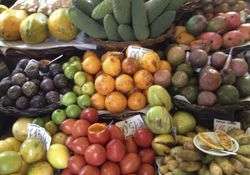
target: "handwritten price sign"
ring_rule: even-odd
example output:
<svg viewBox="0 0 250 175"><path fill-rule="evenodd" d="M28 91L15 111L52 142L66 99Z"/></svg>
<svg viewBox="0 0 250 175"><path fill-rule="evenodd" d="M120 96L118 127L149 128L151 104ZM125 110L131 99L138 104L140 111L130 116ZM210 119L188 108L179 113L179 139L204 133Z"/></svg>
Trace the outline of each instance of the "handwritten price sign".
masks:
<svg viewBox="0 0 250 175"><path fill-rule="evenodd" d="M140 60L143 56L145 53L152 51L153 50L145 48L138 46L129 46L128 49L128 57L137 58L135 59Z"/></svg>
<svg viewBox="0 0 250 175"><path fill-rule="evenodd" d="M239 122L233 122L225 120L214 119L214 130L218 129L222 130L226 132L234 128L242 129L241 128L241 123Z"/></svg>

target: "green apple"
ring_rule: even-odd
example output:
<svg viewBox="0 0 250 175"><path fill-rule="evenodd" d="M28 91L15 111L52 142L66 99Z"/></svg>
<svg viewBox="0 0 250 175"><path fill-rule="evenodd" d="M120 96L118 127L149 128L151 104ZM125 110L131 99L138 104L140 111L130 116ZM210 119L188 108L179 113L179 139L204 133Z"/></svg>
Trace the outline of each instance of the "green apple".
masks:
<svg viewBox="0 0 250 175"><path fill-rule="evenodd" d="M44 119L42 117L38 117L34 119L33 119L32 123L35 124L39 125L39 126L43 127L45 123Z"/></svg>
<svg viewBox="0 0 250 175"><path fill-rule="evenodd" d="M77 67L76 66L71 64L72 65L67 66L64 70L64 72L65 76L69 79L73 79L76 72L77 73L79 71Z"/></svg>
<svg viewBox="0 0 250 175"><path fill-rule="evenodd" d="M51 118L54 123L58 125L62 123L66 118L66 116L65 112L61 109L55 109L57 110L53 111Z"/></svg>
<svg viewBox="0 0 250 175"><path fill-rule="evenodd" d="M75 104L73 104L69 105L66 109L66 114L68 118L79 118L81 110L81 108L79 106Z"/></svg>
<svg viewBox="0 0 250 175"><path fill-rule="evenodd" d="M64 70L69 66L72 64L69 62L65 62L62 66L63 70Z"/></svg>
<svg viewBox="0 0 250 175"><path fill-rule="evenodd" d="M76 66L79 72L80 71L82 70L82 65L80 61L73 61L71 64L72 66Z"/></svg>
<svg viewBox="0 0 250 175"><path fill-rule="evenodd" d="M89 81L87 81L84 85L83 83L82 90L82 94L89 95L90 96L94 94L95 92L95 86L93 82Z"/></svg>
<svg viewBox="0 0 250 175"><path fill-rule="evenodd" d="M64 94L61 100L61 103L66 106L68 106L72 104L75 104L77 101L77 97L75 93L73 92L66 92L68 93Z"/></svg>
<svg viewBox="0 0 250 175"><path fill-rule="evenodd" d="M83 109L87 107L91 106L91 101L89 96L87 95L82 95L78 97L77 98L77 103L79 107Z"/></svg>
<svg viewBox="0 0 250 175"><path fill-rule="evenodd" d="M76 61L81 62L82 61L80 57L76 56L72 56L71 58L70 56L69 62L73 62Z"/></svg>
<svg viewBox="0 0 250 175"><path fill-rule="evenodd" d="M73 88L73 92L78 96L82 95L82 93L81 86L77 85L76 84Z"/></svg>
<svg viewBox="0 0 250 175"><path fill-rule="evenodd" d="M85 83L87 79L86 78L86 74L84 72L81 71L77 72L74 76L74 83L77 85L81 86Z"/></svg>

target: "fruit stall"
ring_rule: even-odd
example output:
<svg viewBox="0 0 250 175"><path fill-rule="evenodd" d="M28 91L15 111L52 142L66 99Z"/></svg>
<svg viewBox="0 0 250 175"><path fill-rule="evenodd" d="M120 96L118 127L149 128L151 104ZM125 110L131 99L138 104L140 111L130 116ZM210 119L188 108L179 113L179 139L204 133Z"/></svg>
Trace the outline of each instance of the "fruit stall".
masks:
<svg viewBox="0 0 250 175"><path fill-rule="evenodd" d="M0 5L0 175L250 175L250 2L246 0L128 0L14 0L9 1L1 0Z"/></svg>

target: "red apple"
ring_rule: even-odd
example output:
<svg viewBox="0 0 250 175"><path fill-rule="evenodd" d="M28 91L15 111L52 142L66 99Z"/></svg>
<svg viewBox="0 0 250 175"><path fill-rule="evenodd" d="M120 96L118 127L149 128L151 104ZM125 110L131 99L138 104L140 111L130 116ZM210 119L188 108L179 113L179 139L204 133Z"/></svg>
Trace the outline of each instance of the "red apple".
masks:
<svg viewBox="0 0 250 175"><path fill-rule="evenodd" d="M248 41L250 40L250 23L244 23L246 24L241 24L238 29L240 32L241 33L243 34L245 40Z"/></svg>
<svg viewBox="0 0 250 175"><path fill-rule="evenodd" d="M211 46L210 44L210 46L211 50L215 51L216 50L220 49L220 48L222 45L222 39L221 35L218 34L214 32L205 32L207 33L203 33L199 38L203 40L207 40L210 41Z"/></svg>
<svg viewBox="0 0 250 175"><path fill-rule="evenodd" d="M88 121L92 124L98 122L99 116L98 118L98 113L96 109L90 107L85 109L80 113L80 118L83 119L87 120Z"/></svg>

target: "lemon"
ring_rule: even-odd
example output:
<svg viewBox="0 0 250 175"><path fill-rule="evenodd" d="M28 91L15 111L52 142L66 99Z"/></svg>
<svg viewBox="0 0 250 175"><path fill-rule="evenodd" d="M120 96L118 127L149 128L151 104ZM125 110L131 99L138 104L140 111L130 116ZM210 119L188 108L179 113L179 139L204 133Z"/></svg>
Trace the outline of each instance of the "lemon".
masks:
<svg viewBox="0 0 250 175"><path fill-rule="evenodd" d="M68 167L68 160L70 155L69 151L67 147L61 144L52 144L49 148L47 152L47 158L49 162L54 168L59 169L64 169Z"/></svg>

